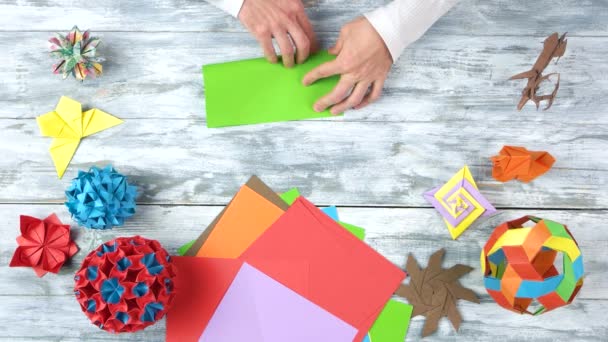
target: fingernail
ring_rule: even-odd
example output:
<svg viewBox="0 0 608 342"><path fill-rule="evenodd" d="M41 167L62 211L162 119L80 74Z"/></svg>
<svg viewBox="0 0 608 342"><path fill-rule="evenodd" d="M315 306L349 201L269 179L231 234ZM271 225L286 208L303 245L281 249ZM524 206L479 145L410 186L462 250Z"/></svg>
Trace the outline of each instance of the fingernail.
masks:
<svg viewBox="0 0 608 342"><path fill-rule="evenodd" d="M330 111L332 115L336 115L339 114L337 110L335 109L331 109L331 111Z"/></svg>
<svg viewBox="0 0 608 342"><path fill-rule="evenodd" d="M313 108L316 112L321 112L322 110L320 105L314 105Z"/></svg>

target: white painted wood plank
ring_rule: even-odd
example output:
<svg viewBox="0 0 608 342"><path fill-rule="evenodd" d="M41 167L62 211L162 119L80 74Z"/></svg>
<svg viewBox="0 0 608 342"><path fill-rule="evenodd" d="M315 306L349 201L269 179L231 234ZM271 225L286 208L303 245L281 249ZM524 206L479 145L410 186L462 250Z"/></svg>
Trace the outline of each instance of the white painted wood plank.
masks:
<svg viewBox="0 0 608 342"><path fill-rule="evenodd" d="M476 268L462 282L482 297L482 305L459 303L464 319L460 333L456 335L446 320L442 321L438 334L424 340L441 341L450 339L490 341L498 338L509 341L546 340L563 340L567 338L577 341L598 341L606 335L608 325L601 314L608 303L608 289L605 280L607 269L608 234L603 227L607 211L509 210L480 222L463 234L459 240L452 241L437 214L430 209L339 208L342 220L367 228L366 242L396 264L402 266L408 253L413 253L424 266L433 250L446 247L445 267L462 262ZM158 240L172 253L183 243L197 236L204 226L220 211L221 207L145 206L140 208L136 216L124 227L98 234L73 227L75 235L81 250L59 275L50 274L40 279L36 277L31 269L6 267L16 245L13 239L18 231L18 212L40 217L55 211L64 222L71 222L64 208L58 205L0 205L0 232L5 238L0 241L0 292L3 304L0 313L0 339L87 340L164 340L164 321L138 334L110 335L89 324L72 296L73 274L86 254L100 243L116 236L127 236L138 234ZM586 271L585 284L573 304L539 317L520 316L498 307L485 292L479 267L479 252L494 226L525 214L534 214L567 224L579 243L584 254ZM407 340L417 340L420 336L423 320L414 319Z"/></svg>
<svg viewBox="0 0 608 342"><path fill-rule="evenodd" d="M484 293L481 306L460 303L465 320L458 336L444 319L438 334L426 340L567 340L598 341L608 334L603 312L607 302L605 210L552 210L558 208L605 209L608 165L606 148L608 68L605 62L608 34L608 1L557 0L549 2L464 0L405 53L390 75L383 99L372 107L331 121L303 122L213 130L204 128L204 98L200 70L202 64L260 56L259 47L235 20L199 0L161 0L152 2L39 0L18 1L0 0L0 156L0 202L61 202L61 194L78 168L112 162L142 187L141 203L225 203L250 174L256 173L279 191L296 185L317 204L426 206L419 194L449 178L464 163L470 164L484 194L499 207L545 207L551 210L508 210L471 228L457 241L451 241L437 214L431 209L341 208L342 219L368 228L368 243L399 265L411 251L423 262L436 248L447 248L446 265L460 262L478 266L478 252L494 225L523 214L537 214L568 224L584 250L587 282L573 305L536 318L515 315L498 307ZM87 252L103 241L119 235L141 234L161 241L171 252L193 237L219 212L220 207L144 205L126 227L99 234L75 230L81 251L61 274L38 279L31 270L7 268L14 247L19 212L41 217L56 210L64 221L71 222L63 205L5 205L0 205L0 286L0 340L38 340L87 341L132 340L163 341L164 321L139 334L110 335L89 324L71 295L72 275ZM33 117L53 108L60 95L68 95L128 120L124 125L85 140L64 180L57 181L46 150L50 141L39 136ZM104 53L108 58L105 77L82 85L50 75L45 42L51 31L65 31L75 24L98 31L106 43ZM552 31L571 32L567 54L554 69L562 73L562 86L555 105L549 112L514 111L522 84L505 81L511 74L527 69L539 53L541 39ZM558 159L555 169L530 185L513 182L504 185L491 180L488 158L506 143L550 150ZM320 35L323 45L330 46L342 24L386 1L310 1L305 1L312 20ZM464 283L483 295L481 276L477 272L466 277ZM418 340L423 320L414 319L408 340Z"/></svg>
<svg viewBox="0 0 608 342"><path fill-rule="evenodd" d="M562 78L559 93L554 105L548 112L536 111L531 103L521 113L515 109L525 82L507 80L514 74L529 69L540 52L542 37L504 37L430 36L409 48L392 70L380 101L360 111L348 111L342 121L436 122L457 122L497 129L504 125L521 125L520 134L528 134L538 129L547 129L557 121L570 123L608 123L608 113L603 109L608 107L608 64L604 61L608 51L608 38L588 38L574 37L570 39L567 52L557 65L551 65L548 70L560 71ZM248 35L243 33L101 33L105 46L100 49L108 59L104 66L105 74L100 78L81 83L71 79L65 80L49 71L53 62L44 45L49 33L0 33L0 40L6 47L0 57L0 118L30 118L53 109L61 95L68 95L91 107L96 106L125 119L140 118L162 118L200 120L206 115L201 65L261 56L260 46ZM335 39L335 34L320 36L327 46Z"/></svg>
<svg viewBox="0 0 608 342"><path fill-rule="evenodd" d="M321 204L364 205L428 206L422 196L424 192L445 182L465 164L469 164L482 192L494 204L500 207L565 208L605 208L608 197L605 191L607 179L606 125L573 125L557 122L532 134L518 125L481 129L465 123L407 123L308 121L285 124L260 125L220 129L208 129L199 121L150 119L146 120L127 120L124 124L84 139L63 179L58 181L48 150L51 139L40 137L35 120L0 120L0 129L5 143L0 145L0 173L0 202L59 202L64 200L63 192L79 169L87 169L92 164L103 166L110 163L140 186L139 202L148 203L225 204L241 184L252 174L258 175L277 188L298 186L314 201ZM527 185L516 181L503 184L492 179L490 156L497 153L503 144L525 145L531 148L551 151L557 160L553 170Z"/></svg>
<svg viewBox="0 0 608 342"><path fill-rule="evenodd" d="M425 338L424 341L511 341L515 342L526 341L603 341L608 331L603 316L608 301L604 300L576 299L573 304L538 317L524 316L513 313L499 307L489 299L485 300L479 305L463 302L458 304L463 320L459 332L455 332L447 319L442 319L435 334ZM136 333L113 335L99 329L90 323L71 296L47 297L10 296L2 298L3 308L0 312L0 340L7 341L165 341L165 320ZM406 341L420 341L424 321L423 317L416 317L411 322ZM14 314L21 311L25 314Z"/></svg>
<svg viewBox="0 0 608 342"><path fill-rule="evenodd" d="M29 30L53 30L68 29L74 24L99 30L122 31L243 31L240 22L201 0L161 0L132 3L116 0L97 2L82 0L33 0L23 1L1 0L0 13L7 13L0 22L0 30L18 31ZM462 0L458 5L432 28L432 34L514 35L545 35L554 30L565 31L580 35L605 35L608 30L608 2L601 0L585 1L573 0L536 1L514 0L504 1ZM343 24L388 2L388 0L304 0L305 6L316 30L320 32L337 32Z"/></svg>
<svg viewBox="0 0 608 342"><path fill-rule="evenodd" d="M66 208L60 205L1 205L2 220L1 233L5 238L0 241L1 258L0 263L0 279L14 279L8 282L0 282L0 295L58 296L72 294L73 281L72 276L86 255L100 244L118 236L140 235L160 241L171 254L176 253L178 247L197 237L213 218L221 211L222 207L178 206L140 206L137 213L124 227L102 232L80 228L71 220ZM607 211L520 210L505 210L490 218L481 219L457 240L453 242L435 209L347 208L339 207L340 219L367 229L366 242L397 265L404 265L408 253L413 253L423 264L432 252L441 248L447 248L446 262L467 264L477 268L466 280L466 284L480 293L484 292L479 265L479 253L494 227L503 222L527 215L543 217L568 225L583 250L587 273L585 289L580 294L581 298L608 300L608 284L602 280L608 270L608 261L605 257L608 249L608 233L601 229ZM72 224L75 240L81 249L70 265L65 267L58 276L50 274L40 279L35 277L32 270L27 268L11 268L7 266L16 246L15 238L19 232L19 215L23 214L42 218L54 212L58 214L63 223Z"/></svg>

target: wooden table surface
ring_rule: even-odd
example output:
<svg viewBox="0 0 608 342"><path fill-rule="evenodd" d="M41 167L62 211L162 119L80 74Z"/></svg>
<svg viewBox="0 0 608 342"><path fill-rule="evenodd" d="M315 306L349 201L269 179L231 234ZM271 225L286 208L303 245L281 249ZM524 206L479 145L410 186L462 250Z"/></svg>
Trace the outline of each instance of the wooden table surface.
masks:
<svg viewBox="0 0 608 342"><path fill-rule="evenodd" d="M257 174L278 192L296 186L317 205L337 204L342 219L367 228L367 243L400 266L411 252L423 263L438 248L446 248L445 266L463 262L477 268L462 281L480 295L482 304L459 303L464 320L457 334L445 318L429 341L509 341L606 340L608 325L604 312L608 306L608 205L608 0L577 0L463 0L421 39L408 48L393 68L380 101L360 111L350 111L340 118L215 129L206 129L204 92L200 70L203 64L261 56L261 49L236 20L200 0L105 1L65 0L0 0L0 267L0 339L10 341L40 340L55 341L164 340L165 320L136 334L111 335L90 324L73 297L73 275L87 252L112 237L138 234L158 240L171 252L200 233L250 175ZM502 309L484 292L478 253L495 225L529 213L568 224L585 256L586 282L573 304L538 317L521 316ZM101 232L86 231L71 220L63 202L63 192L79 169L111 163L138 185L141 193L137 214L123 227ZM63 179L58 181L48 151L50 139L41 137L34 117L53 109L61 95L71 96L88 108L97 107L126 120L124 124L84 139ZM8 268L19 232L19 214L43 217L53 212L72 225L80 251L59 274L37 278L30 268ZM421 193L444 182L464 164L469 164L483 194L501 211L496 216L480 221L453 242L437 213L424 201ZM68 31L74 24L91 29L103 39L102 53L107 59L102 78L81 83L52 74L46 41L54 31ZM570 33L566 56L549 68L561 72L561 86L554 106L544 113L529 105L520 112L515 109L524 81L506 81L512 74L527 70L540 52L542 40L553 31ZM489 158L507 144L549 151L558 159L552 171L531 183L498 183L492 178ZM306 0L306 8L325 48L333 43L342 24L386 2L369 0ZM423 318L413 319L407 340L420 340Z"/></svg>

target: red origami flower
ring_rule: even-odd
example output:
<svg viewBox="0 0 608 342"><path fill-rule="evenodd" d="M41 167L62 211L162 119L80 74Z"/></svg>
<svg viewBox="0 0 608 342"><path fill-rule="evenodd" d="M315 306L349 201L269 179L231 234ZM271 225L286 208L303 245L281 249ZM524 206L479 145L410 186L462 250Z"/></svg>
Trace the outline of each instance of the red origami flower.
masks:
<svg viewBox="0 0 608 342"><path fill-rule="evenodd" d="M67 259L77 253L78 249L77 245L70 239L70 226L62 224L55 214L53 214L43 220L23 215L20 218L20 224L21 236L17 237L18 246L10 263L10 267L32 267L36 273L38 277L42 277L48 272L57 273L63 265Z"/></svg>

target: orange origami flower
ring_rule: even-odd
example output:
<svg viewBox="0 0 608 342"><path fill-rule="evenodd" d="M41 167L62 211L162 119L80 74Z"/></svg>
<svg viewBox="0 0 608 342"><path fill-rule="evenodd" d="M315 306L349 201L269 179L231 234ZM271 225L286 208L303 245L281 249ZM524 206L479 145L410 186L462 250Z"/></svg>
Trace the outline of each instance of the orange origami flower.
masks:
<svg viewBox="0 0 608 342"><path fill-rule="evenodd" d="M525 147L509 146L504 146L500 151L498 156L491 157L493 164L492 176L498 181L505 182L516 179L526 183L545 173L551 168L555 161L554 157L546 151L528 151Z"/></svg>
<svg viewBox="0 0 608 342"><path fill-rule="evenodd" d="M57 273L63 265L67 259L74 255L78 250L77 245L70 238L70 226L61 224L63 223L53 214L43 220L23 215L20 218L20 225L21 235L17 237L18 246L10 263L10 267L32 267L36 273L38 277L42 277L48 272Z"/></svg>

